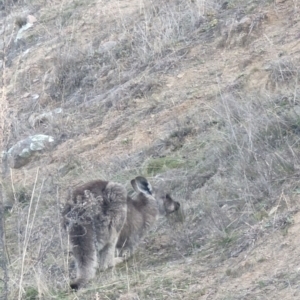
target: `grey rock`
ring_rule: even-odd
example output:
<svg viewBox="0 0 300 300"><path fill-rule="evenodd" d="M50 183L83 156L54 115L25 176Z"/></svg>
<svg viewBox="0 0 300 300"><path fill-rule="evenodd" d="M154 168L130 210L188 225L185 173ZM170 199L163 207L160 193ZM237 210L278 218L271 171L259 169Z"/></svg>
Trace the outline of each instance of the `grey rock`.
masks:
<svg viewBox="0 0 300 300"><path fill-rule="evenodd" d="M30 136L25 139L20 141L10 148L6 154L6 156L9 166L16 169L20 168L25 165L28 164L36 151L49 150L54 144L54 138L51 136L39 134L39 135Z"/></svg>

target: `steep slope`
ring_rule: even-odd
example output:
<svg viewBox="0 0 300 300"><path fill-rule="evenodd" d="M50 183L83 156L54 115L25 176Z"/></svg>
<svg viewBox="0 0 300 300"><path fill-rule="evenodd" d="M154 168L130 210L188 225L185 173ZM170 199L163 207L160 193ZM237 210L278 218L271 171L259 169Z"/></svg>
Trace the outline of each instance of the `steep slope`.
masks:
<svg viewBox="0 0 300 300"><path fill-rule="evenodd" d="M5 232L8 281L8 288L0 284L0 289L7 293L9 299L208 299L296 299L299 292L298 277L298 252L299 136L299 10L297 1L287 0L265 1L132 1L75 0L53 1L31 0L3 4L1 30L3 34L2 85L1 107L4 151L31 135L40 134L53 136L55 144L51 150L38 152L28 164L18 169L7 169L2 180L2 197L7 208L5 215ZM130 179L139 174L146 176L155 184L167 184L173 195L183 205L180 213L160 222L141 246L133 259L117 268L101 274L76 296L68 290L69 270L72 276L73 268L66 235L60 224L60 210L69 187L96 178L115 180L129 186Z"/></svg>

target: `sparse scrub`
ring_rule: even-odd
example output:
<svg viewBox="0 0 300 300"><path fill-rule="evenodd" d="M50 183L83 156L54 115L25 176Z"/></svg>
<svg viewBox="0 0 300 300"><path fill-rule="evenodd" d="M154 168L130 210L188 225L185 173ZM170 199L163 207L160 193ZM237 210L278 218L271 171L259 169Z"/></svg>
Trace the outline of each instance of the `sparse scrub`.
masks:
<svg viewBox="0 0 300 300"><path fill-rule="evenodd" d="M191 35L197 27L201 18L201 12L192 3L176 1L172 3L170 2L160 3L153 1L150 6L145 6L143 12L146 19L133 27L132 32L134 40L133 41L133 51L142 59L142 63L149 63L149 61L162 57L173 52L177 43L186 42L192 39Z"/></svg>
<svg viewBox="0 0 300 300"><path fill-rule="evenodd" d="M134 294L135 299L197 299L201 296L217 299L253 299L253 289L247 289L247 295L235 288L217 293L216 289L247 272L238 264L272 231L284 237L293 225L299 191L299 162L300 107L297 52L271 61L265 69L266 54L270 49L265 40L256 40L268 23L257 7L271 2L238 0L180 1L74 1L17 0L9 2L7 13L15 6L31 8L46 36L36 30L28 52L9 51L11 66L2 73L15 78L5 85L9 94L9 103L1 106L7 115L13 114L10 125L12 133L8 144L26 135L38 132L54 136L58 146L49 157L45 155L22 170L18 170L18 178L12 181L25 182L8 188L9 205L4 215L7 258L9 299L117 299L124 294ZM60 210L68 186L75 187L82 182L105 178L122 183L129 190L128 179L143 173L149 176L155 186L164 185L181 204L180 211L167 219L159 220L132 259L111 271L99 274L89 287L75 295L68 290L69 280L74 274L74 263L69 256L69 240L61 227ZM275 288L297 287L298 273L279 273L271 278L252 280L264 293L271 284ZM215 51L215 37L222 26L238 23L245 16L247 17L235 29L235 37L228 48ZM261 74L263 69L269 72L269 82L283 88L277 93L269 90L255 94L250 92ZM244 58L245 76L236 78L236 69L246 51L251 56ZM147 133L154 143L135 148L134 140L139 137L141 142ZM34 169L38 164L42 166L34 190L32 175ZM279 49L284 43L266 31L266 35ZM258 254L265 259L260 263L266 269L270 253ZM0 272L0 296L6 288ZM282 13L279 9L272 26L276 27ZM115 18L108 19L104 14L114 10ZM257 71L246 76L251 63ZM44 176L49 172L53 180L47 184ZM247 50L238 48L236 41L248 46ZM48 118L57 107L62 113ZM293 20L292 30L297 30L298 19ZM281 243L277 248L288 248L289 244ZM248 18L249 11L253 12L254 19ZM187 74L180 78L175 76L182 72ZM127 15L122 12L123 7L129 11ZM93 12L93 5L97 5L97 12ZM283 6L289 1L279 1Z"/></svg>
<svg viewBox="0 0 300 300"><path fill-rule="evenodd" d="M297 116L290 113L296 107L291 103L284 111L279 110L273 99L263 99L258 95L238 98L232 95L222 95L220 99L220 109L215 112L224 125L223 132L223 149L218 150L216 154L219 158L219 172L210 183L209 188L217 190L219 195L217 197L220 206L228 205L237 212L242 211L243 218L247 215L251 220L257 211L262 209L270 210L278 199L278 195L282 193L290 193L292 178L298 178L299 160L295 153L299 147L298 132L293 131L293 124L297 123ZM286 203L281 203L282 207Z"/></svg>
<svg viewBox="0 0 300 300"><path fill-rule="evenodd" d="M9 299L38 299L42 297L48 298L51 289L54 292L58 287L60 289L67 284L64 267L66 267L65 262L65 249L60 240L61 233L59 227L60 222L59 207L53 198L52 204L49 208L47 203L40 202L41 195L43 192L43 180L37 179L36 185L31 191L30 201L25 203L15 203L13 207L13 211L6 219L6 231L8 255L9 259L10 289ZM55 285L51 282L54 278L60 278ZM20 259L19 263L15 264L14 262ZM45 194L42 199L45 200ZM43 218L39 217L43 214Z"/></svg>
<svg viewBox="0 0 300 300"><path fill-rule="evenodd" d="M197 125L193 122L191 117L187 117L183 120L175 119L174 122L170 122L170 133L164 140L165 146L173 151L175 151L179 149L185 144L185 140L190 136L194 134L197 130Z"/></svg>
<svg viewBox="0 0 300 300"><path fill-rule="evenodd" d="M61 101L66 101L70 95L80 88L93 88L95 78L88 76L93 69L97 68L97 64L92 64L90 63L86 53L80 53L79 51L72 53L58 53L54 63L55 67L56 65L54 82L50 88L49 91L51 98Z"/></svg>
<svg viewBox="0 0 300 300"><path fill-rule="evenodd" d="M29 194L27 188L23 187L20 187L15 189L15 193L10 196L15 202L21 204L28 203L30 200L30 192Z"/></svg>
<svg viewBox="0 0 300 300"><path fill-rule="evenodd" d="M256 240L266 232L259 226L252 226L259 221L265 221L265 226L274 229L287 228L292 220L289 211L286 216L285 210L290 211L293 199L293 192L299 187L297 182L300 164L299 157L295 154L299 151L298 112L298 96L294 97L294 101L285 101L283 106L278 106L278 98L269 98L258 94L238 96L229 94L220 96L219 106L213 109L213 118L217 120L218 127L211 132L211 137L218 140L218 144L211 141L198 153L194 150L194 158L199 157L199 162L190 169L186 179L181 176L181 189L185 189L186 206L184 208L185 214L189 216L183 225L182 234L175 239L178 248L188 255L196 251L193 245L198 244L200 248L204 246L203 242L206 236L216 236L216 247L223 253L222 257L235 256L255 244ZM192 155L184 148L180 150L181 155ZM276 217L270 219L270 226L267 220L275 209ZM289 202L283 199L280 195L288 195ZM252 224L250 229L244 223Z"/></svg>
<svg viewBox="0 0 300 300"><path fill-rule="evenodd" d="M287 56L287 57L283 56L277 60L271 62L267 69L270 73L269 77L271 82L274 84L280 84L287 83L294 84L298 82L299 77L299 73L298 62L294 61L291 57Z"/></svg>
<svg viewBox="0 0 300 300"><path fill-rule="evenodd" d="M201 9L197 8L197 4L187 2L162 3L154 1L143 7L143 18L133 24L131 20L123 19L117 20L117 25L114 34L120 37L118 41L109 41L100 45L99 49L94 48L98 45L95 39L93 48L82 52L70 53L67 45L65 52L57 55L55 76L55 80L49 91L51 97L60 100L68 98L74 92L86 86L87 77L91 79L89 90L96 85L96 73L102 77L100 86L98 81L97 92L104 94L101 98L105 99L110 93L115 104L121 98L129 98L143 97L157 85L153 78L149 75L153 70L162 71L169 68L168 63L164 60L183 55L177 49L179 44L185 45L194 39L193 31L200 25L199 21L202 15ZM141 71L145 78L141 82Z"/></svg>
<svg viewBox="0 0 300 300"><path fill-rule="evenodd" d="M275 179L283 178L283 180L294 173L299 166L299 162L294 153L298 146L298 133L292 130L297 122L298 114L292 114L293 109L297 107L292 104L283 111L279 110L273 99L260 100L261 96L255 95L249 99L222 98L223 111L226 115L225 122L228 129L227 142L232 153L238 155L243 165L235 166L236 170L240 170L240 174L254 182L259 177L258 186L266 180L273 185L282 184Z"/></svg>
<svg viewBox="0 0 300 300"><path fill-rule="evenodd" d="M5 0L0 0L0 11L3 10L7 12L11 12L9 11L14 7L18 5L20 5L24 4L24 1L22 0L13 0L9 1Z"/></svg>

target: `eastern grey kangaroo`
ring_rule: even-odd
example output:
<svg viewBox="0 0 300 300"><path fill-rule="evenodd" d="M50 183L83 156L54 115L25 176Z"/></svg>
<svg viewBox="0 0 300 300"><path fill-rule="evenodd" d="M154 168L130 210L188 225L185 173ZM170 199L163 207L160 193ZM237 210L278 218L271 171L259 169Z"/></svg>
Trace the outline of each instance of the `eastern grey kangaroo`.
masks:
<svg viewBox="0 0 300 300"><path fill-rule="evenodd" d="M63 211L63 226L67 229L69 236L76 267L76 280L71 284L71 288L76 290L88 281L95 276L97 266L99 265L102 271L114 265L115 247L121 230L126 219L127 203L127 193L125 188L120 184L98 180L94 180L76 188L73 192Z"/></svg>
<svg viewBox="0 0 300 300"><path fill-rule="evenodd" d="M173 212L179 209L180 204L176 202L167 194L156 197L152 193L152 188L149 182L143 177L139 176L132 180L131 184L136 193L132 198L128 196L125 188L121 185L117 183L98 180L89 182L75 189L71 196L63 211L63 220L64 226L68 231L73 253L75 260L77 273L75 281L71 284L71 288L77 290L89 280L95 276L97 266L99 265L100 270L104 270L115 265L132 254L140 239L144 236L147 231L155 222L160 214L165 214ZM116 246L119 251L120 257L115 259L115 254Z"/></svg>
<svg viewBox="0 0 300 300"><path fill-rule="evenodd" d="M165 193L162 191L153 192L152 187L146 179L142 177L138 177L130 182L136 193L136 194L131 197L127 197L127 217L124 226L121 231L117 244L117 249L118 255L124 258L127 258L132 255L136 247L146 233L154 224L160 215L164 215L172 213L176 211L180 208L180 204L172 199L170 195Z"/></svg>

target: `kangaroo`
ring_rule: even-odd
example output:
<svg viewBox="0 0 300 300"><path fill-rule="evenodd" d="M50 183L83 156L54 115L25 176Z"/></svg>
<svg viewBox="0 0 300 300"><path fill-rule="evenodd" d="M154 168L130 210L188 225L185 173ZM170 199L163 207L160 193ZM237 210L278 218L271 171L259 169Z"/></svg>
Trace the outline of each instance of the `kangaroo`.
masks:
<svg viewBox="0 0 300 300"><path fill-rule="evenodd" d="M66 205L62 213L63 217L63 225L68 232L76 267L76 280L70 284L72 289L77 290L95 276L98 265L102 271L116 264L115 257L115 248L120 232L124 225L126 219L127 205L127 191L122 185L112 182L95 180L76 188L71 195L71 200Z"/></svg>
<svg viewBox="0 0 300 300"><path fill-rule="evenodd" d="M72 194L71 199L66 205L63 211L63 220L64 226L68 231L75 261L77 274L75 281L71 283L71 288L77 290L95 276L97 265L103 271L123 261L132 255L136 247L142 238L156 221L159 216L171 213L179 209L180 204L172 199L170 195L166 194L162 194L156 197L153 194L151 184L143 177L139 176L131 180L131 184L136 193L133 197L128 196L126 190L122 185L112 182L97 180L89 182L75 189ZM115 251L118 252L119 257L115 257Z"/></svg>
<svg viewBox="0 0 300 300"><path fill-rule="evenodd" d="M180 204L172 199L170 195L162 192L158 193L153 192L151 184L143 177L140 176L130 182L136 193L133 197L127 197L127 217L124 225L121 231L117 244L117 255L126 259L131 256L139 243L148 231L155 223L160 215L163 216L175 212L180 208Z"/></svg>

